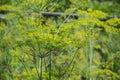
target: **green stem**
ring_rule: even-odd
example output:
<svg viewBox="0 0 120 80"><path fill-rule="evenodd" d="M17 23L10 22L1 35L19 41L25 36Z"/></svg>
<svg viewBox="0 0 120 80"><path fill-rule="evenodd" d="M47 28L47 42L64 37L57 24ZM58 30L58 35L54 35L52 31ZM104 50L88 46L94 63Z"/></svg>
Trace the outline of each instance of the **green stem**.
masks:
<svg viewBox="0 0 120 80"><path fill-rule="evenodd" d="M51 63L52 57L51 52L49 57L50 61L49 70L49 80L51 80L51 73L52 69L51 71L52 67L51 69Z"/></svg>
<svg viewBox="0 0 120 80"><path fill-rule="evenodd" d="M93 56L93 32L91 28L89 40L90 52L90 56L89 54L90 58L89 56L90 60L90 69L89 67L90 75L90 80L93 80L93 77L91 76L92 72L92 66L93 62L92 64Z"/></svg>

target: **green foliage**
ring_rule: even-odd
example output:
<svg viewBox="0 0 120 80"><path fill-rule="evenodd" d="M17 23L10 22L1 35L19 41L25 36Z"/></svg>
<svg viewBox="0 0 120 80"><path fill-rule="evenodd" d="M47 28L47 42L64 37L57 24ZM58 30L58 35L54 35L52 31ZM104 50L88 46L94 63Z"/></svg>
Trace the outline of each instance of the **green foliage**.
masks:
<svg viewBox="0 0 120 80"><path fill-rule="evenodd" d="M119 38L120 32L119 26L120 24L120 18L114 18L104 21L100 20L106 18L108 14L99 10L94 10L91 6L92 2L89 0L80 0L78 4L78 0L73 0L65 1L35 0L29 0L19 1L10 0L10 1L6 0L1 4L7 4L0 6L0 39L0 79L3 80L60 80L98 80L104 79L111 80L120 80L120 69L119 71L120 56L119 52L120 48L120 36ZM63 11L67 13L71 13L75 12L79 14L79 18L75 20L68 17L58 17L54 18L51 17L47 18L37 13L43 11Z"/></svg>
<svg viewBox="0 0 120 80"><path fill-rule="evenodd" d="M116 1L104 1L100 2L96 1L93 3L95 5L91 7L94 9L98 9L108 13L112 15L119 15L120 11L119 8L120 6L118 2Z"/></svg>

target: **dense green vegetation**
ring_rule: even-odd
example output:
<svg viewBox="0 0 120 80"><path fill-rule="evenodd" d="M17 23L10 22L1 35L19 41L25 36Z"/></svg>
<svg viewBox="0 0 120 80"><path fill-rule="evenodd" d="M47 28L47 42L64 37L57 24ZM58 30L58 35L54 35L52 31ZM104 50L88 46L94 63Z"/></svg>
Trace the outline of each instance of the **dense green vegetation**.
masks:
<svg viewBox="0 0 120 80"><path fill-rule="evenodd" d="M120 80L120 64L119 66L120 60L120 18L115 17L105 20L108 15L119 16L120 10L119 11L120 5L120 0L105 0L107 1L101 0L0 0L0 80ZM77 19L73 17L63 15L63 16L54 17L47 16L47 17L40 14L42 12L54 12L73 13L77 13L80 17Z"/></svg>

